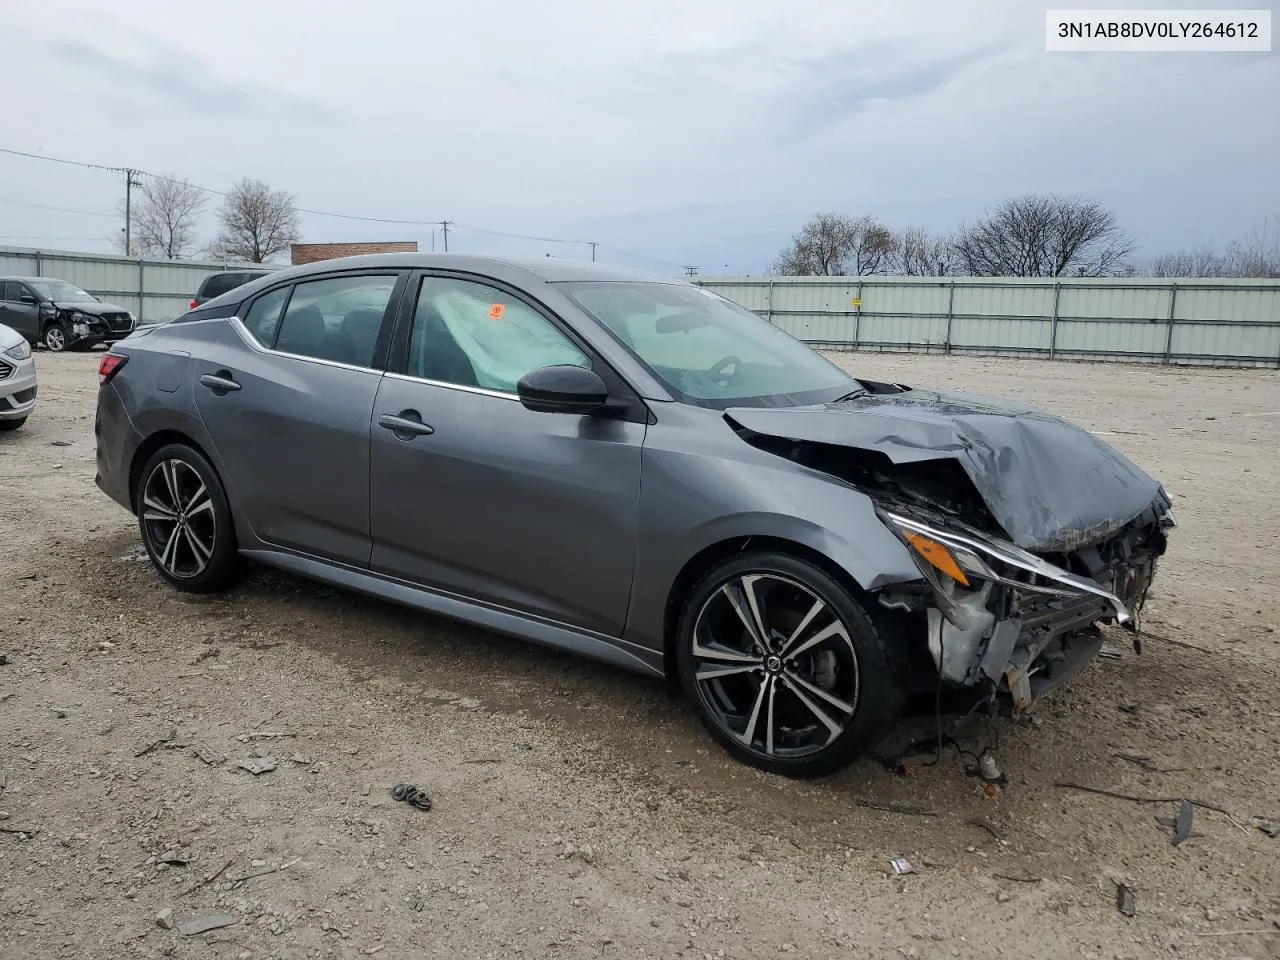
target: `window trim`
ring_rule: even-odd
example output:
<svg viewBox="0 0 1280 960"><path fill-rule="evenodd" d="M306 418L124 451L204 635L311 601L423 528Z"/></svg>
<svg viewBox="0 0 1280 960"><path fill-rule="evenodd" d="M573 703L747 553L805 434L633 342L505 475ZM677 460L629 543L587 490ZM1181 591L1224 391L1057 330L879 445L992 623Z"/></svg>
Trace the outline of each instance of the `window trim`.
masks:
<svg viewBox="0 0 1280 960"><path fill-rule="evenodd" d="M260 291L242 303L228 318L239 334L257 351L265 354L315 362L345 369L385 372L393 332L397 324L411 271L393 268L363 268L336 271L292 279ZM395 277L395 283L384 310L374 348L374 354L369 365L352 364L277 350L276 346L288 309L297 286L318 281L360 277L362 276ZM281 289L287 290L271 345L265 345L248 329L245 320L258 300Z"/></svg>
<svg viewBox="0 0 1280 960"><path fill-rule="evenodd" d="M590 361L592 370L602 378L608 390L608 414L600 414L632 422L653 422L653 414L638 393L604 356L582 337L570 324L526 290L493 276L461 270L440 268L420 268L411 271L400 301L385 368L387 376L406 381L520 402L518 394L439 381L407 373L409 343L423 282L429 279L454 279L473 283L500 291L538 313Z"/></svg>

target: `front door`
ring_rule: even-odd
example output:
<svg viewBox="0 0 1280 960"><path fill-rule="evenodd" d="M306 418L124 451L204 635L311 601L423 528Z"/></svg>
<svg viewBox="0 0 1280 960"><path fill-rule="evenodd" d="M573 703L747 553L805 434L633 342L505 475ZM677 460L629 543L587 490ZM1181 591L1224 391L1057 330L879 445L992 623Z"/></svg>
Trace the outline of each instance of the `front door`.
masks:
<svg viewBox="0 0 1280 960"><path fill-rule="evenodd" d="M0 323L7 325L34 342L40 338L38 300L33 291L20 281L2 281L0 285Z"/></svg>
<svg viewBox="0 0 1280 960"><path fill-rule="evenodd" d="M516 382L528 371L552 364L596 364L557 323L509 290L470 279L424 276L410 311L412 323L399 370L383 377L374 406L371 451L372 569L484 602L615 636L622 634L630 593L636 551L643 423L599 417L531 412L515 395Z"/></svg>
<svg viewBox="0 0 1280 960"><path fill-rule="evenodd" d="M200 414L224 467L225 478L240 511L258 538L273 545L363 568L369 561L369 421L382 374L375 344L403 274L383 272L326 277L271 289L252 301L243 317L250 343L229 323L225 342L204 350L196 366L194 390Z"/></svg>

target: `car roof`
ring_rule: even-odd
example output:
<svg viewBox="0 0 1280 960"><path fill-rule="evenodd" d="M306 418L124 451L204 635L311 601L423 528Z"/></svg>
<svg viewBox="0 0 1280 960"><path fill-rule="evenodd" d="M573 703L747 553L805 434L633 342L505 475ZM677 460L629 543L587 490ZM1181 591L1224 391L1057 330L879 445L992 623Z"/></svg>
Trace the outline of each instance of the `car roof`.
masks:
<svg viewBox="0 0 1280 960"><path fill-rule="evenodd" d="M652 273L588 261L549 257L537 258L502 257L461 254L439 254L410 252L362 255L318 261L310 264L283 268L271 274L274 282L338 270L375 268L444 269L483 273L521 271L545 282L594 281L641 281L670 283L682 281Z"/></svg>

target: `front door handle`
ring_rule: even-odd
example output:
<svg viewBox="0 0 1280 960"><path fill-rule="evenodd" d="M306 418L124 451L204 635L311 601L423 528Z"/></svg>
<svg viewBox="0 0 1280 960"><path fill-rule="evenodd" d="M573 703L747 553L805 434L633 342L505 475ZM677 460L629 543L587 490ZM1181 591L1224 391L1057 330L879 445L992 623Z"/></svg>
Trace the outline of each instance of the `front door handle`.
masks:
<svg viewBox="0 0 1280 960"><path fill-rule="evenodd" d="M383 414L378 417L378 425L393 432L398 439L405 440L410 440L417 436L427 436L434 433L434 428L422 422L420 414L414 410L404 410L397 415Z"/></svg>
<svg viewBox="0 0 1280 960"><path fill-rule="evenodd" d="M241 390L241 386L233 379L228 371L223 370L215 374L204 374L199 379L201 384L209 389L216 395L224 395L229 392Z"/></svg>

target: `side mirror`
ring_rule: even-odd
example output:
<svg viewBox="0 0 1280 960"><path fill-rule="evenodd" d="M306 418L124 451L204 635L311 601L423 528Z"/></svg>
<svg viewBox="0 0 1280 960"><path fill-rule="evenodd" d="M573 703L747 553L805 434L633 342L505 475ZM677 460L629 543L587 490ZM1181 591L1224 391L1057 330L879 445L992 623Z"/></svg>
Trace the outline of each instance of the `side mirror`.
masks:
<svg viewBox="0 0 1280 960"><path fill-rule="evenodd" d="M517 394L524 408L537 412L577 414L588 414L604 406L608 396L607 387L599 375L589 369L572 365L553 365L534 370L522 377L517 385Z"/></svg>
<svg viewBox="0 0 1280 960"><path fill-rule="evenodd" d="M20 297L20 302L31 305L37 305L39 302L36 297L29 295L24 295Z"/></svg>

